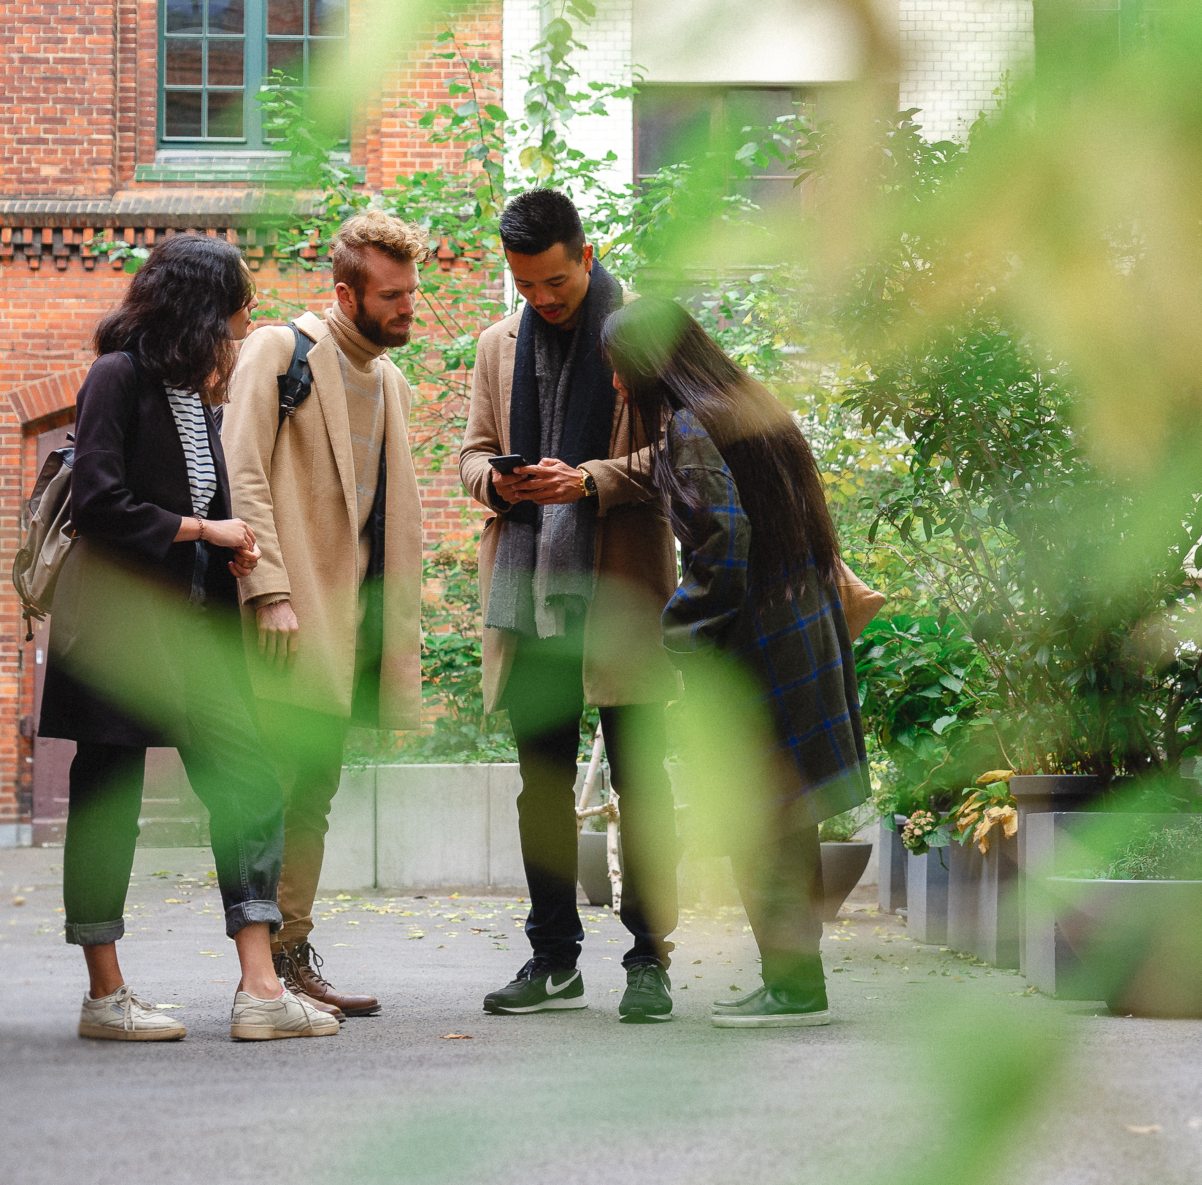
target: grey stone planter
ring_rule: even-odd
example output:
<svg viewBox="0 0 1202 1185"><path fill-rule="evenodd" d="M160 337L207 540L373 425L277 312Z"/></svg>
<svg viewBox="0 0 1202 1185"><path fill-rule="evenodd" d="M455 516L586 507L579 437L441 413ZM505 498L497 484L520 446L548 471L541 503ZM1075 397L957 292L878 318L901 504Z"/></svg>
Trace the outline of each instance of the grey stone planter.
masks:
<svg viewBox="0 0 1202 1185"><path fill-rule="evenodd" d="M1043 993L1071 999L1098 999L1097 991L1083 982L1078 961L1057 922L1055 902L1048 895L1045 877L1080 871L1090 861L1082 850L1078 836L1092 819L1089 813L1052 811L1032 815L1024 822L1024 915L1021 969L1026 978Z"/></svg>
<svg viewBox="0 0 1202 1185"><path fill-rule="evenodd" d="M948 945L1000 967L1025 967L1024 872L1028 865L1027 839L1033 817L1067 807L1087 804L1100 798L1101 782L1087 775L1025 775L1012 777L1009 788L1017 803L1018 829L1015 839L1003 840L998 829L992 833L989 855L982 857L972 845L952 844L949 892Z"/></svg>
<svg viewBox="0 0 1202 1185"><path fill-rule="evenodd" d="M878 905L881 912L894 913L907 907L907 865L909 854L901 843L900 828L904 824L905 816L895 816L897 830L890 829L882 818L879 824L877 845L878 861Z"/></svg>
<svg viewBox="0 0 1202 1185"><path fill-rule="evenodd" d="M1019 916L1017 885L1017 839L1001 839L1000 829L994 829L989 853L982 855L974 845L954 842L945 850L949 855L947 945L955 950L972 955L998 967L1017 968L1019 963Z"/></svg>
<svg viewBox="0 0 1202 1185"><path fill-rule="evenodd" d="M607 865L607 832L586 830L580 831L578 849L578 882L590 905L612 907L613 901L612 888Z"/></svg>
<svg viewBox="0 0 1202 1185"><path fill-rule="evenodd" d="M1103 788L1102 780L1092 775L1039 774L1035 775L1015 775L1009 783L1010 791L1016 800L1019 819L1017 858L1019 877L1018 887L1019 969L1028 975L1028 953L1046 960L1048 935L1044 932L1033 934L1030 944L1027 937L1028 927L1026 898L1028 881L1032 875L1046 874L1048 852L1033 853L1029 842L1032 831L1030 825L1040 815L1056 812L1073 812L1088 808L1100 801ZM1039 953L1034 949L1041 946L1045 948Z"/></svg>
<svg viewBox="0 0 1202 1185"><path fill-rule="evenodd" d="M943 945L947 942L950 850L946 847L919 855L907 854L906 867L907 930L911 938L921 943Z"/></svg>
<svg viewBox="0 0 1202 1185"><path fill-rule="evenodd" d="M1113 1013L1149 1017L1202 1018L1202 881L1111 880L1052 877L1048 884L1056 904L1058 923L1079 964L1077 998L1103 998Z"/></svg>
<svg viewBox="0 0 1202 1185"><path fill-rule="evenodd" d="M868 864L873 846L871 842L850 841L846 842L825 842L820 844L824 896L823 921L834 921L847 897L855 887Z"/></svg>

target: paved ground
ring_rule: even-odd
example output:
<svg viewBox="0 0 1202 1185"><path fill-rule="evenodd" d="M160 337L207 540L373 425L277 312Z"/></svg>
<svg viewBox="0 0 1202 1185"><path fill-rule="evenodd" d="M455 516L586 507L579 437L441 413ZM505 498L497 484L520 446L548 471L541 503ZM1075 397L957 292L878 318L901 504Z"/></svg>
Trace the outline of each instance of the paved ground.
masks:
<svg viewBox="0 0 1202 1185"><path fill-rule="evenodd" d="M256 1045L229 1042L225 1024L238 973L204 852L154 849L139 853L123 952L127 976L145 996L178 1006L190 1033L180 1045L86 1043L73 1036L83 981L80 959L62 940L56 851L0 850L0 958L7 980L0 1017L0 1185L212 1185L266 1180L344 1185L491 1185L652 1181L660 1185L859 1185L1023 1183L1038 1185L1196 1185L1202 1182L1202 1023L1137 1021L1100 1015L1096 1007L1034 996L1017 974L989 969L906 938L904 923L855 898L823 942L837 1022L825 1029L743 1032L712 1029L707 1020L711 999L757 983L753 944L738 910L683 917L673 971L678 1016L672 1024L634 1027L617 1023L623 930L607 912L589 908L583 969L591 1007L585 1012L506 1018L480 1012L482 993L508 979L526 957L519 900L449 897L324 899L318 935L332 980L376 989L385 1003L381 1017L347 1022L337 1038Z"/></svg>

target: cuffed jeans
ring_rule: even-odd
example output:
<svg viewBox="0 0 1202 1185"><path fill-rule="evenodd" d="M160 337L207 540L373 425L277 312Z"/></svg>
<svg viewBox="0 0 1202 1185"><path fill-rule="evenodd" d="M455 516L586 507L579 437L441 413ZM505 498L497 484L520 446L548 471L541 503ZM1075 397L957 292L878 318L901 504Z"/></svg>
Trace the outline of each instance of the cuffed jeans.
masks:
<svg viewBox="0 0 1202 1185"><path fill-rule="evenodd" d="M584 935L576 903L578 837L574 798L583 699L581 630L578 625L566 639L520 639L504 696L517 747L523 788L517 800L520 841L531 903L525 930L535 956L563 966L575 966ZM620 799L623 878L620 918L634 940L622 963L627 966L655 960L667 967L673 944L667 940L678 919L676 880L677 849L673 800L664 764L666 745L662 704L601 707L600 715L613 786Z"/></svg>
<svg viewBox="0 0 1202 1185"><path fill-rule="evenodd" d="M209 812L212 846L229 937L249 924L266 923L276 930L282 918L276 899L283 845L282 797L277 778L264 753L262 740L243 695L231 679L229 685L189 688L187 709L190 739L178 748L192 787ZM80 741L70 771L69 806L64 855L64 895L67 942L81 945L107 944L124 936L123 913L139 825L145 766L145 749Z"/></svg>

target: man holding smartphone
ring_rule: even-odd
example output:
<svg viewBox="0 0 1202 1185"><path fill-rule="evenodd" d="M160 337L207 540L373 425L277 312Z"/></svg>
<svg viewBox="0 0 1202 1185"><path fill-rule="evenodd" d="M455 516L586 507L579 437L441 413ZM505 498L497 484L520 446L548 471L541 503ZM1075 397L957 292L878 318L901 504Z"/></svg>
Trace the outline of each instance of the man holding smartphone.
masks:
<svg viewBox="0 0 1202 1185"><path fill-rule="evenodd" d="M621 289L594 257L575 207L562 192L538 188L511 199L500 217L500 235L514 282L526 307L485 330L480 339L459 472L470 495L494 512L482 534L479 565L484 616L483 669L485 709L508 709L520 761L519 830L530 900L526 929L533 955L509 984L485 996L484 1010L501 1015L585 1007L583 981L576 965L584 935L576 904L577 835L574 792L584 705L599 707L614 791L621 798L623 874L621 917L633 940L623 960L628 982L618 1010L623 1022L670 1020L669 936L677 921L673 803L664 765L663 704L674 694L675 679L660 642L659 614L677 585L673 538L648 483L624 403L617 399L599 343L600 323L623 300Z"/></svg>

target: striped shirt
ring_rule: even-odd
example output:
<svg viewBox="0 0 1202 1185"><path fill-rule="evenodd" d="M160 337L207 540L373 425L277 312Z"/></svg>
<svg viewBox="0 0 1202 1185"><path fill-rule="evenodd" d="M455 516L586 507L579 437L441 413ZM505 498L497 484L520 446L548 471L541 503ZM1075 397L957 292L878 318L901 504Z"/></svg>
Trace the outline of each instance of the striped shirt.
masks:
<svg viewBox="0 0 1202 1185"><path fill-rule="evenodd" d="M206 419L201 399L196 392L167 387L166 392L184 453L194 515L208 518L210 504L217 491L217 476L208 435Z"/></svg>

